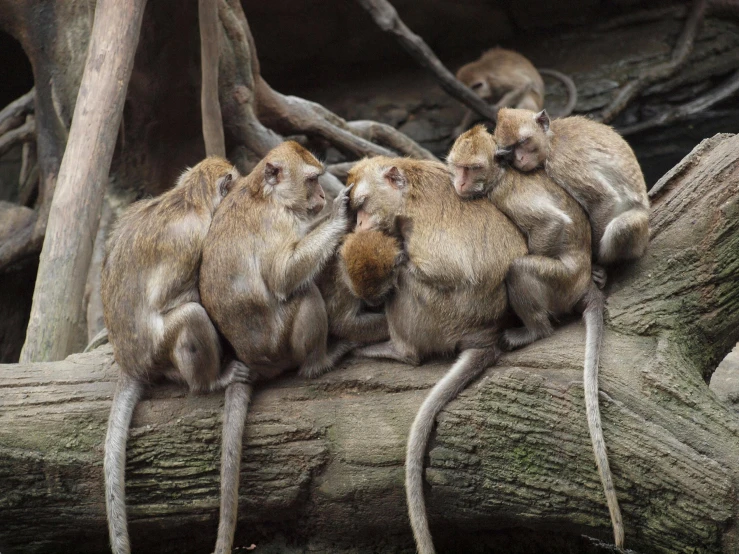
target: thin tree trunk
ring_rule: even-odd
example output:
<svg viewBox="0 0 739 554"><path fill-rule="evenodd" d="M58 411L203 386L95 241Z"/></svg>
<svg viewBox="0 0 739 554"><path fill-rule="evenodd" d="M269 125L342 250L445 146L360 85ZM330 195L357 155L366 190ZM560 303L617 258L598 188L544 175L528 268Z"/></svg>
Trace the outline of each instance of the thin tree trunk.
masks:
<svg viewBox="0 0 739 554"><path fill-rule="evenodd" d="M34 294L33 303L26 339L21 355L21 361L47 361L61 359L80 348L85 343L83 300L85 285L99 220L104 187L107 179L140 30L145 0L102 0L97 3L88 55L75 109L67 147L62 162L50 211Z"/></svg>
<svg viewBox="0 0 739 554"><path fill-rule="evenodd" d="M201 46L201 73L202 77L201 92L201 106L203 133L207 156L215 155L225 157L226 153L223 125L219 97L218 79L219 63L219 29L218 0L199 0L198 4L199 22Z"/></svg>

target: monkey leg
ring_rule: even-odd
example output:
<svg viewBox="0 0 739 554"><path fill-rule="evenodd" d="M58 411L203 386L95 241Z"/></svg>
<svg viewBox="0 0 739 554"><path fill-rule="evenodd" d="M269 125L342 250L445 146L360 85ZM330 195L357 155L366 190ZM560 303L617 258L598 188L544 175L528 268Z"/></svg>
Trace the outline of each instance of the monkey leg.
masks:
<svg viewBox="0 0 739 554"><path fill-rule="evenodd" d="M299 375L310 378L316 377L332 369L338 357L329 356L327 352L328 330L328 319L324 301L315 284L301 301L294 319L290 343L293 358L299 365ZM345 350L341 355L346 354Z"/></svg>
<svg viewBox="0 0 739 554"><path fill-rule="evenodd" d="M506 276L506 280L510 305L523 322L525 327L507 330L503 333L502 342L503 347L508 350L522 347L542 338L549 336L554 332L549 318L563 312L562 306L556 306L554 302L577 282L576 268L557 259L534 255L529 255L514 260Z"/></svg>
<svg viewBox="0 0 739 554"><path fill-rule="evenodd" d="M607 274L606 269L599 265L593 264L591 267L591 277L593 281L599 289L603 289L607 282Z"/></svg>
<svg viewBox="0 0 739 554"><path fill-rule="evenodd" d="M599 243L598 261L602 264L611 264L617 262L638 259L645 253L649 240L648 211L640 207L626 211L609 222Z"/></svg>
<svg viewBox="0 0 739 554"><path fill-rule="evenodd" d="M203 306L194 302L189 302L174 309L164 316L164 329L162 346L169 349L169 356L180 377L185 381L193 392L206 392L212 389L218 382L220 375L220 361L221 353L218 335Z"/></svg>
<svg viewBox="0 0 739 554"><path fill-rule="evenodd" d="M370 344L389 339L388 321L384 313L363 313L355 316L348 316L332 323L331 327L332 334L340 338L363 344Z"/></svg>
<svg viewBox="0 0 739 554"><path fill-rule="evenodd" d="M357 349L354 353L358 356L372 358L383 358L395 360L404 363L415 366L419 365L421 360L417 350L409 345L406 345L396 339L392 339L387 341Z"/></svg>

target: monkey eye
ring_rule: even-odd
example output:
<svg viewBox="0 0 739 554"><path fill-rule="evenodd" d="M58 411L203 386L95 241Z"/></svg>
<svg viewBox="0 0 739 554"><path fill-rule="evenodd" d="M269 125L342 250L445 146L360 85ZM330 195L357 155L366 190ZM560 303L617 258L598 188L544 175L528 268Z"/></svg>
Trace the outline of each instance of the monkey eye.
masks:
<svg viewBox="0 0 739 554"><path fill-rule="evenodd" d="M517 144L522 146L528 143L529 143L531 137L527 137L519 140Z"/></svg>
<svg viewBox="0 0 739 554"><path fill-rule="evenodd" d="M476 90L482 88L483 84L482 82L475 82L477 83L473 83L470 88L471 88L474 90Z"/></svg>

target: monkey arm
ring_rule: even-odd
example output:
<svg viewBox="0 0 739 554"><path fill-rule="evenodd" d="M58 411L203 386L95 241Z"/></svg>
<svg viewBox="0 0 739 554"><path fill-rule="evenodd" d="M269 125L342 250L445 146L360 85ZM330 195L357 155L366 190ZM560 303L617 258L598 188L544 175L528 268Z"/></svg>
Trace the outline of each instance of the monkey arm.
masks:
<svg viewBox="0 0 739 554"><path fill-rule="evenodd" d="M297 289L314 280L324 266L333 255L346 228L346 221L340 218L334 218L325 221L310 232L298 242L284 247L275 254L270 267L265 278L271 291L280 297L286 298Z"/></svg>

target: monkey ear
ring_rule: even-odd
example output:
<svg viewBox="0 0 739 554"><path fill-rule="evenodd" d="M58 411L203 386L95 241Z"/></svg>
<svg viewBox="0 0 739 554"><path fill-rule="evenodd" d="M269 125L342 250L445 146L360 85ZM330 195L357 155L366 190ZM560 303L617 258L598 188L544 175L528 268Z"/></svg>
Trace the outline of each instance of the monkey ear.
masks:
<svg viewBox="0 0 739 554"><path fill-rule="evenodd" d="M550 117L545 109L535 114L534 119L537 124L542 128L544 132L548 132L550 125Z"/></svg>
<svg viewBox="0 0 739 554"><path fill-rule="evenodd" d="M266 162L264 172L264 178L266 183L272 186L277 185L280 181L280 176L281 168L277 165L270 162Z"/></svg>
<svg viewBox="0 0 739 554"><path fill-rule="evenodd" d="M217 184L220 195L224 197L229 193L233 185L233 176L230 172L223 176L219 179Z"/></svg>
<svg viewBox="0 0 739 554"><path fill-rule="evenodd" d="M386 181L394 188L400 190L404 189L407 185L407 181L405 176L396 166L392 166L392 167L386 170L383 175Z"/></svg>

